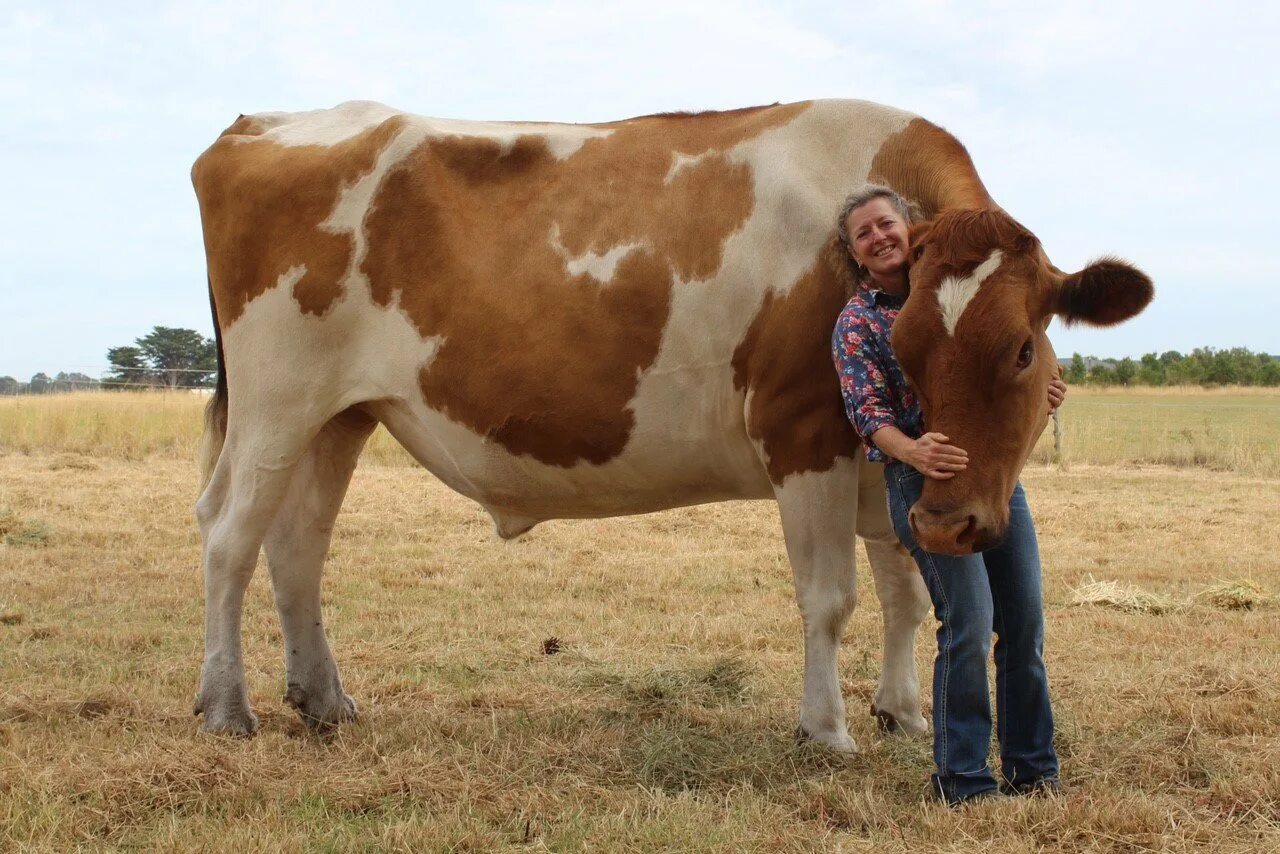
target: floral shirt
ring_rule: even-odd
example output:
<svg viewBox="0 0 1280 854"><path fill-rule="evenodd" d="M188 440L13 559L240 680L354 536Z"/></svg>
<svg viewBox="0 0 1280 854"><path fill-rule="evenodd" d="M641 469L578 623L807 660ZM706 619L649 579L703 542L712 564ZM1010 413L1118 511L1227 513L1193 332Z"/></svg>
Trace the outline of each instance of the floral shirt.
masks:
<svg viewBox="0 0 1280 854"><path fill-rule="evenodd" d="M832 355L839 377L847 416L864 443L868 461L885 462L891 458L873 444L870 437L883 426L895 426L908 436L916 439L922 434L923 418L919 404L891 349L890 336L892 325L906 299L863 285L847 304L838 319L832 336Z"/></svg>

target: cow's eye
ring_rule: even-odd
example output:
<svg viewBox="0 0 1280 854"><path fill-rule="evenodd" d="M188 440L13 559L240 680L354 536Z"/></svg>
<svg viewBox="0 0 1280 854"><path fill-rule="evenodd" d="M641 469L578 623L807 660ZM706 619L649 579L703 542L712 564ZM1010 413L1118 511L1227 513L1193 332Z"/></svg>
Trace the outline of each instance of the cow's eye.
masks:
<svg viewBox="0 0 1280 854"><path fill-rule="evenodd" d="M1034 353L1033 342L1029 338L1023 345L1018 354L1017 363L1018 370L1024 370L1031 364Z"/></svg>

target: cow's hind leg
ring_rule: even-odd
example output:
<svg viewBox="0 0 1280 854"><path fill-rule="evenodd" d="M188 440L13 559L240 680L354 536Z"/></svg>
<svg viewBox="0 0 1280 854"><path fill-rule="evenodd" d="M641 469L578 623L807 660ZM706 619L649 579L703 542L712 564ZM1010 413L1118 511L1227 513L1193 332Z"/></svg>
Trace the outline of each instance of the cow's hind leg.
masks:
<svg viewBox="0 0 1280 854"><path fill-rule="evenodd" d="M802 615L804 635L804 692L800 711L799 734L844 753L858 750L848 733L844 705L838 677L837 657L842 631L857 602L854 556L857 483L857 467L854 461L841 458L830 472L790 475L776 491L788 553L793 570L798 604Z"/></svg>
<svg viewBox="0 0 1280 854"><path fill-rule="evenodd" d="M882 465L860 461L858 533L863 539L882 609L884 624L884 660L879 684L871 710L885 730L917 735L927 733L927 724L920 710L919 686L914 656L916 634L930 607L930 600L922 576L914 562L898 540L888 516Z"/></svg>
<svg viewBox="0 0 1280 854"><path fill-rule="evenodd" d="M241 640L241 619L245 592L252 575L266 533L288 489L298 459L309 438L306 433L292 431L280 423L248 425L231 424L211 478L197 504L197 517L202 534L205 593L205 648L195 712L204 716L202 729L212 732L247 736L257 729L257 720L250 709L244 673Z"/></svg>
<svg viewBox="0 0 1280 854"><path fill-rule="evenodd" d="M355 702L344 693L337 666L326 638L321 611L321 578L334 524L362 448L378 422L358 409L349 409L329 421L312 442L297 467L287 493L268 532L264 543L277 607L283 630L287 687L283 700L297 710L309 727L322 730L355 718Z"/></svg>

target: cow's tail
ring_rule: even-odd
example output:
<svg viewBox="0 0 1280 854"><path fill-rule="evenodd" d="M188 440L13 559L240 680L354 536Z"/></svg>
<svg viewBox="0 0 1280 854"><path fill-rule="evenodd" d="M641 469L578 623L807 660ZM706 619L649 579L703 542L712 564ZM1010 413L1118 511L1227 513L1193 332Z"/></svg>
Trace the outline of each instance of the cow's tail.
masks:
<svg viewBox="0 0 1280 854"><path fill-rule="evenodd" d="M222 339L216 305L210 279L209 284L209 297L212 316L216 351L216 385L214 393L205 409L203 434L199 445L200 489L202 493L210 480L224 445L227 426L228 392Z"/></svg>

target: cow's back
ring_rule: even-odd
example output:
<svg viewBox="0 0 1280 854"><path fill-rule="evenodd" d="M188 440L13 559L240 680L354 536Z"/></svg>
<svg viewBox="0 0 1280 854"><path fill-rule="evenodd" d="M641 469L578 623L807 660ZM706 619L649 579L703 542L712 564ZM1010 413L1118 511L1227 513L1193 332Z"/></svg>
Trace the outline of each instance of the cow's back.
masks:
<svg viewBox="0 0 1280 854"><path fill-rule="evenodd" d="M826 342L849 286L832 240L834 215L847 189L865 180L886 140L902 133L914 117L864 102L805 102L712 114L650 116L604 125L489 124L423 119L371 104L349 104L327 111L242 117L200 158L194 171L232 397L262 375L264 358L302 367L317 412L365 402L438 476L497 512L540 518L625 513L712 499L764 495L792 473L824 470L856 446L842 413Z"/></svg>

